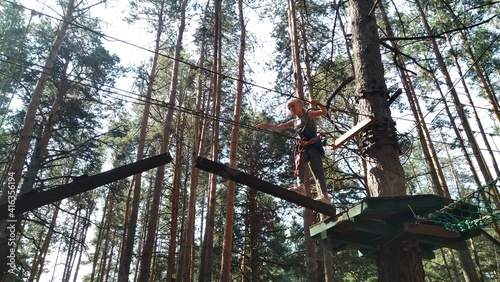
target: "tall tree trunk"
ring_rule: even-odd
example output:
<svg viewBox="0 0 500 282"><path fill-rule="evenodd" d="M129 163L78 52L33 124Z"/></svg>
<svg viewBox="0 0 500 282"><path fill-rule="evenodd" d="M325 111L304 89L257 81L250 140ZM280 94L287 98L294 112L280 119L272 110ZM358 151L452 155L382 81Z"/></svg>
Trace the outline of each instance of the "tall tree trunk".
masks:
<svg viewBox="0 0 500 282"><path fill-rule="evenodd" d="M404 59L399 52L395 56L403 82L403 83L411 109L415 118L417 126L416 126L425 160L428 167L428 173L430 174L432 181L432 186L435 194L450 198L449 190L440 164L430 134L429 130L425 121L425 117L422 111L412 82ZM379 3L379 7L386 26L386 29L388 36L394 38L394 33L384 7L382 3ZM395 40L391 40L391 45L395 50L399 50L399 46Z"/></svg>
<svg viewBox="0 0 500 282"><path fill-rule="evenodd" d="M294 0L288 0L288 15L289 31L291 51L296 91L296 94L299 99L305 99L303 80L299 47L299 38L298 36L299 32L296 17L296 12ZM305 232L304 237L307 258L309 258L306 263L306 267L312 267L308 264L316 265L316 255L315 244L307 231ZM304 230L308 230L313 223L314 219L314 215L312 211L305 208L303 212L304 226ZM305 187L307 196L311 196L310 179L310 170L305 170ZM315 281L318 279L318 275L316 271L308 271L308 281Z"/></svg>
<svg viewBox="0 0 500 282"><path fill-rule="evenodd" d="M90 225L90 217L94 208L94 205L88 205L84 207L85 213L85 217L81 218L80 224L82 229L81 230L77 235L77 243L75 253L73 258L77 260L75 265L76 267L73 273L73 282L76 282L77 280L78 273L80 269L81 261L83 253L83 250Z"/></svg>
<svg viewBox="0 0 500 282"><path fill-rule="evenodd" d="M211 160L217 161L219 154L219 130L220 126L219 122L221 98L222 66L221 50L222 36L222 0L214 0L215 4L214 10L215 16L215 31L213 67L212 90L214 96L213 109L213 115L214 117L211 144ZM216 198L217 176L213 174L209 174L209 192L207 204L208 204L206 219L206 229L203 244L202 256L201 260L200 281L212 281L213 251L213 246L215 219ZM188 241L190 245L192 251L192 241L190 237ZM191 220L189 229L192 229L193 222ZM193 231L187 234L191 236ZM192 220L191 217L187 219Z"/></svg>
<svg viewBox="0 0 500 282"><path fill-rule="evenodd" d="M90 282L94 282L94 280L99 281L97 274L96 269L98 265L99 258L106 257L105 253L103 250L106 246L108 239L109 229L110 231L111 218L113 214L112 209L113 207L112 192L109 192L106 197L104 205L102 208L103 211L101 219L100 224L97 228L97 236L95 249L94 254L92 261L92 270L90 276Z"/></svg>
<svg viewBox="0 0 500 282"><path fill-rule="evenodd" d="M237 168L238 143L239 135L239 125L241 118L241 114L243 90L244 69L246 44L246 34L245 21L243 13L243 5L242 0L238 0L239 21L240 33L240 40L238 64L238 76L236 96L234 111L234 121L231 134L230 155L230 168ZM221 265L221 281L230 281L232 250L232 242L234 219L234 205L236 190L236 182L232 181L229 181L227 194L225 216L223 249Z"/></svg>
<svg viewBox="0 0 500 282"><path fill-rule="evenodd" d="M248 200L247 204L248 210L248 224L247 222L249 233L248 231L249 239L249 264L250 274L249 280L244 281L259 282L259 242L259 235L261 231L258 222L259 216L257 213L257 190L250 188L248 190ZM251 165L249 173L252 175L254 171L254 160L251 160Z"/></svg>
<svg viewBox="0 0 500 282"><path fill-rule="evenodd" d="M54 207L51 220L41 247L40 252L37 258L33 263L33 269L30 274L28 281L39 281L40 277L43 272L46 257L52 237L53 236L58 214L61 201L57 201L59 202L54 203Z"/></svg>
<svg viewBox="0 0 500 282"><path fill-rule="evenodd" d="M472 110L471 112L473 116L478 127L479 132L486 148L486 151L490 159L491 164L495 172L497 177L500 177L500 171L492 149L489 141L486 135L482 122L480 118L468 87L464 79L461 79L464 91ZM448 34L446 34L447 43L450 48L450 52L453 56L458 73L461 78L465 77L459 64L459 60L451 42L451 40ZM496 222L492 222L493 226L496 232L500 235L500 228ZM485 79L482 73L477 75L481 79ZM497 203L496 208L500 208ZM481 274L481 269L479 269L479 274ZM476 71L480 71L479 69L475 69ZM485 91L489 90L486 87Z"/></svg>
<svg viewBox="0 0 500 282"><path fill-rule="evenodd" d="M184 209L187 210L187 217L183 217L183 220L181 224L181 229L183 231L180 237L179 249L184 250L186 249L187 223L186 225L187 218L194 215L189 214L194 212L196 195L197 191L198 181L200 171L196 167L191 166L189 186L190 184L189 193L189 198L188 203L183 204ZM203 145L202 145L205 139L203 133L205 128L202 124L200 117L197 114L194 119L194 135L191 156L191 165L195 162L196 157L200 155L202 150ZM203 96L203 88L202 71L204 67L205 39L205 30L203 30L201 42L199 63L197 85L196 112L200 112L203 106L204 97ZM169 249L169 257L167 274L167 281L174 281L173 277L175 272L175 260L170 256L175 253L175 249ZM179 258L179 268L177 274L178 278L182 272L184 259L180 253ZM210 1L207 2L204 13L204 20L206 20L208 6ZM200 276L201 274L203 265L201 262L200 267ZM201 261L203 263L203 255Z"/></svg>
<svg viewBox="0 0 500 282"><path fill-rule="evenodd" d="M485 183L489 183L492 179L491 175L487 166L485 163L474 136L463 107L450 76L438 45L432 36L434 35L432 30L429 25L419 0L416 0L415 3L421 19L428 36L430 36L430 42L440 70L443 75L450 94L456 107L457 112L471 148L472 148L474 156L483 175Z"/></svg>
<svg viewBox="0 0 500 282"><path fill-rule="evenodd" d="M296 92L297 97L304 100L304 92L302 74L300 63L300 58L299 43L297 22L296 17L296 13L294 0L288 0L288 16L289 30L291 53L293 65L293 69L295 82Z"/></svg>
<svg viewBox="0 0 500 282"><path fill-rule="evenodd" d="M431 36L430 42L440 70L443 75L450 94L453 100L458 115L470 146L472 150L478 166L484 178L484 183L490 183L493 179L493 178L489 169L480 150L471 127L469 123L468 119L453 83L452 80L440 51L439 47L436 41L432 36L434 35L426 18L419 0L415 2L419 14L428 36ZM477 272L472 273L468 273L470 279L479 279ZM497 225L495 225L497 233L500 233ZM466 270L470 268L463 268ZM462 258L466 256L461 256Z"/></svg>
<svg viewBox="0 0 500 282"><path fill-rule="evenodd" d="M207 108L209 104L204 94L203 83L203 74L205 55L206 34L205 29L202 30L201 41L199 63L199 67L197 77L197 89L196 112L200 112L202 108L207 112L209 112ZM194 122L194 131L193 146L191 154L191 164L195 162L196 157L202 155L202 148L204 148L205 139L205 132L207 132L208 124L205 119L202 121L200 117L196 115ZM190 200L195 200L195 197L191 197L191 195L196 195L200 170L193 166L191 166L191 171L188 210L188 217L189 215L189 210L193 209L196 204ZM206 257L205 255L207 250L203 236L203 223L200 232L200 253L199 280L201 282L206 271L205 266ZM210 1L207 1L203 15L203 21L207 22L208 10ZM205 222L203 215L205 212L203 208L201 210L201 222ZM181 240L180 249L184 249L185 241ZM185 238L186 232L181 235ZM204 201L200 205L205 206Z"/></svg>
<svg viewBox="0 0 500 282"><path fill-rule="evenodd" d="M77 238L81 231L81 227L79 219L80 218L82 209L77 205L76 210L73 216L72 223L70 234L67 239L68 241L66 257L64 264L63 276L61 281L65 282L69 281L74 263L74 256L76 252L78 242ZM81 198L81 194L76 197Z"/></svg>
<svg viewBox="0 0 500 282"><path fill-rule="evenodd" d="M31 156L31 160L27 170L25 178L23 179L23 183L19 192L20 196L32 190L36 180L36 177L41 167L40 167L45 157L47 150L48 145L53 133L55 125L59 117L60 105L65 95L68 93L70 86L66 85L65 81L63 80L62 84L52 104L51 110L46 121L46 123L43 127L43 131L39 142L36 142L33 154ZM69 63L69 59L64 67L64 72L65 72Z"/></svg>
<svg viewBox="0 0 500 282"><path fill-rule="evenodd" d="M118 270L118 282L129 282L130 266L132 260L139 210L142 179L142 173L135 175L133 181L134 185L133 190L131 207L129 216L124 219L128 219L125 239L122 243L121 249L120 262ZM136 160L139 161L144 158L144 151L147 133L148 122L150 113L151 101L151 96L153 91L154 83L156 77L158 60L160 48L161 37L163 30L163 12L164 2L162 0L158 17L159 22L156 35L154 55L150 73L148 77L148 82L142 119L141 127L139 135L139 140Z"/></svg>
<svg viewBox="0 0 500 282"><path fill-rule="evenodd" d="M359 99L358 106L359 114L365 116L375 116L378 120L378 125L385 129L378 142L374 141L365 150L369 159L368 164L368 184L370 191L370 196L374 197L385 196L396 196L405 195L404 174L400 162L394 123L391 116L387 99L388 97L378 41L377 27L372 9L374 4L372 0L360 1L350 0L351 17L353 24L352 29L356 85L356 94Z"/></svg>
<svg viewBox="0 0 500 282"><path fill-rule="evenodd" d="M453 116L452 111L448 105L448 103L444 96L444 95L439 85L436 84L436 88L439 92L441 98L443 102L444 108L449 119L451 126L454 131L457 140L461 149L462 153L466 160L470 169L470 171L474 180L479 188L481 184L478 173L475 168L471 157L467 151L467 147L465 141L461 136L459 128ZM437 81L436 75L432 74L430 75L433 76L433 81Z"/></svg>
<svg viewBox="0 0 500 282"><path fill-rule="evenodd" d="M176 142L176 156L174 164L174 170L172 194L171 201L172 208L171 209L171 220L169 240L169 248L167 260L168 260L168 266L172 261L171 270L169 266L167 274L167 280L168 282L172 281L173 267L175 260L175 252L177 245L176 240L178 233L178 220L179 214L178 214L180 198L180 191L182 172L182 165L183 157L181 153L183 150L183 146L182 140L184 140L184 128L185 116L183 115L181 119L179 116L178 125L176 131L177 132L176 136L178 136Z"/></svg>
<svg viewBox="0 0 500 282"><path fill-rule="evenodd" d="M490 158L492 166L497 176L500 177L500 171L496 161L494 157L492 149L489 141L487 137L481 120L478 113L467 84L464 78L465 76L460 65L459 59L453 47L450 36L448 34L444 34L450 49L450 53L454 59L455 65L457 69L459 77L461 77L461 80L465 95L471 107L471 114L474 118L476 123L487 152Z"/></svg>
<svg viewBox="0 0 500 282"><path fill-rule="evenodd" d="M378 35L374 12L375 2L371 0L349 0L352 25L352 37L356 84L356 94L358 99L358 110L360 115L369 116L374 116L378 119L376 127L369 128L379 138L375 139L365 137L364 150L367 161L367 172L368 188L372 197L388 196L388 197L405 195L404 171L399 160L399 152L395 130L395 124L392 119L389 107L387 89L384 77L384 71L381 59ZM379 281L424 281L424 274L422 262L422 255L417 241L396 239L374 253L378 269L378 275Z"/></svg>
<svg viewBox="0 0 500 282"><path fill-rule="evenodd" d="M157 230L160 200L164 181L165 165L162 165L157 168L154 190L151 208L148 218L148 223L146 239L141 260L140 273L138 281L145 282L150 281L150 270L152 257L154 246L154 241ZM167 153L172 129L174 108L177 92L180 56L182 48L182 43L185 26L185 13L188 0L183 0L180 13L180 22L174 56L172 70L172 75L169 100L169 105L165 119L163 135L163 140L161 148L161 153ZM163 1L162 4L162 10L161 14L163 14Z"/></svg>
<svg viewBox="0 0 500 282"><path fill-rule="evenodd" d="M47 82L51 75L53 65L54 65L58 52L63 42L70 24L73 20L73 14L75 10L75 0L70 0L68 3L66 12L60 28L59 29L44 66L44 70L41 74L34 91L33 91L24 119L22 128L16 150L15 156L9 171L13 173L16 184L16 186L19 181L22 169L26 160L33 131L37 109L40 104L41 98ZM0 202L6 201L7 193L5 186L2 192L2 198L0 198Z"/></svg>
<svg viewBox="0 0 500 282"><path fill-rule="evenodd" d="M14 158L10 167L9 173L11 173L14 181L12 181L16 191L19 184L22 169L26 160L30 145L35 123L36 112L41 100L42 95L48 80L58 52L63 42L70 24L73 20L73 14L75 10L75 0L70 0L67 5L67 9L62 23L59 29L44 66L44 70L41 74L30 100L24 119ZM7 219L0 221L0 266L0 278L5 278L7 274L7 258L9 249L7 238L8 240ZM0 203L6 203L9 189L11 189L11 185L3 185L0 199ZM16 221L16 225L20 223Z"/></svg>
<svg viewBox="0 0 500 282"><path fill-rule="evenodd" d="M500 124L500 104L498 99L495 94L494 90L488 82L487 76L481 67L481 65L474 54L472 47L475 44L463 44L462 46L465 50L468 56L469 61L476 75L478 81L482 89L486 99L489 103L490 109L498 124ZM453 7L451 7L445 0L441 3L447 6L447 12L451 14L453 19L453 22L463 42L470 42L463 28L464 28L454 11Z"/></svg>

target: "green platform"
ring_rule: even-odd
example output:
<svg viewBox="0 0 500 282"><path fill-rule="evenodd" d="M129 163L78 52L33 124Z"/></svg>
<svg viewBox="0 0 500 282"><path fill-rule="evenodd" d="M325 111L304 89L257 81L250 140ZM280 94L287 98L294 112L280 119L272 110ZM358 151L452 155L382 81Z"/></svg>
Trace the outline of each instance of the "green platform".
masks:
<svg viewBox="0 0 500 282"><path fill-rule="evenodd" d="M456 232L450 231L439 225L425 224L416 223L414 214L420 215L435 211L453 202L453 200L433 195L417 195L415 196L388 197L366 198L354 205L346 211L315 225L310 228L310 235L324 247L334 252L350 250L358 250L365 254L369 254L396 239L408 238L418 240L423 251L430 254L432 250L443 247L458 249L466 248L465 240L480 235L479 229L465 232Z"/></svg>

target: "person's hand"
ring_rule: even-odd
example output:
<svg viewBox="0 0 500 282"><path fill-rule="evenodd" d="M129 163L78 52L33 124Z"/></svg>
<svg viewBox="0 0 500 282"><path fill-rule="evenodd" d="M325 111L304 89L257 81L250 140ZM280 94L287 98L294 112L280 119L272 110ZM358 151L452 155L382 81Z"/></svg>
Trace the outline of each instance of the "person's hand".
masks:
<svg viewBox="0 0 500 282"><path fill-rule="evenodd" d="M323 106L318 100L314 99L310 101L311 105L311 106L315 107L316 106Z"/></svg>
<svg viewBox="0 0 500 282"><path fill-rule="evenodd" d="M257 125L254 127L258 130L263 129L261 128L266 128L267 124L262 123Z"/></svg>

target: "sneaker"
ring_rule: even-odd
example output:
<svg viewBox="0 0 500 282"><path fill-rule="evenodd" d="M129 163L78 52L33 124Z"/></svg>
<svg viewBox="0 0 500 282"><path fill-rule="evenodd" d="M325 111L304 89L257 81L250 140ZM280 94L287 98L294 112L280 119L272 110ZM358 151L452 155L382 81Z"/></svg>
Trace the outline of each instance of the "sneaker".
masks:
<svg viewBox="0 0 500 282"><path fill-rule="evenodd" d="M325 202L323 203L331 204L331 202L329 198L327 197L329 196L319 196L315 198L316 201Z"/></svg>
<svg viewBox="0 0 500 282"><path fill-rule="evenodd" d="M304 184L299 184L297 185L296 185L292 188L288 190L298 193L302 195L306 195L305 187Z"/></svg>

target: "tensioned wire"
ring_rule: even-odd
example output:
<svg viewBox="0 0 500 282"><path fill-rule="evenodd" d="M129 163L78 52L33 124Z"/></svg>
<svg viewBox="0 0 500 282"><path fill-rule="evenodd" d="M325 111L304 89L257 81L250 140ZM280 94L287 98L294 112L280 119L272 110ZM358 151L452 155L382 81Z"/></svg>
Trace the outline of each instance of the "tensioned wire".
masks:
<svg viewBox="0 0 500 282"><path fill-rule="evenodd" d="M247 85L262 89L268 92L273 92L289 98L294 96L294 95L281 92L275 89L268 88L258 84L238 79L215 71L207 68L201 67L195 64L179 59L177 61L188 66L193 69L200 69L209 73L221 75L226 78L243 83ZM94 30L85 26L72 22L69 24L96 34L106 40L113 40L154 54L155 52L146 48L105 34ZM242 123L237 123L230 119L226 119L196 112L196 111L183 107L178 106L178 109L186 113L197 114L203 117L209 118L236 125L246 128L250 128L255 129L254 126L250 126ZM136 100L141 101L142 96L129 91L112 87L108 87L111 89L115 89L128 94L124 94L114 93L108 90L100 89L101 91L105 91L112 95L117 95L132 99L134 99L134 95L140 98L136 98ZM32 14L36 14L51 18L58 21L64 22L65 20L37 11L7 0L0 0L27 10L31 10ZM163 106L176 107L175 105L168 105L164 102L151 98L151 102L155 105ZM174 57L164 54L158 52L158 55L172 60L176 60ZM394 119L418 123L415 120L400 117ZM339 109L335 109L335 111L349 114L353 114L353 112ZM478 60L482 58L486 51L492 46L493 42L488 46ZM273 131L274 134L282 135L286 137L296 139L296 138ZM357 115L364 116L370 116L365 114L356 113ZM471 66L465 73L467 73L473 67ZM442 101L443 98L439 98L437 102ZM440 103L436 103L433 108L434 108ZM426 116L430 114L430 110L426 115ZM425 122L424 120L418 122ZM301 99L307 102L307 100ZM453 85L455 86L458 82ZM1 60L7 62L9 61Z"/></svg>
<svg viewBox="0 0 500 282"><path fill-rule="evenodd" d="M139 105L143 105L148 102L156 106L170 108L189 114L238 126L244 128L255 130L255 126L240 122L236 122L232 119L224 118L194 110L190 108L173 105L167 103L162 100L151 98L148 99L144 96L131 91L126 90L115 87L104 86L102 87L87 84L84 82L93 83L90 79L78 77L78 81L73 82L80 85L96 89L121 101ZM18 60L15 66L24 67L24 63L29 63L30 67L28 69L39 71L60 79L68 79L72 76L76 78L77 77L71 74L70 73L69 78L67 74L63 75L52 71L45 70L43 66L25 61L26 60ZM294 140L298 140L297 138L289 135L274 131L268 131L270 132ZM10 58L4 54L0 54L0 61L11 64L14 64L8 60L1 58L1 56ZM452 145L449 143L436 141L436 143ZM410 121L414 121L409 119L399 118L399 120Z"/></svg>
<svg viewBox="0 0 500 282"><path fill-rule="evenodd" d="M113 87L108 87L110 90L99 87L86 85L80 80L78 83L87 87L92 87L117 98L124 101L143 105L148 102L154 105L174 109L185 113L226 123L250 129L255 130L254 126L235 121L230 119L219 117L190 109L190 108L178 106L166 103L158 99L152 98L148 99L142 95L129 91ZM246 85L262 89L269 92L274 92L282 96L293 97L294 95L288 94L253 83L242 80L216 72L213 70L201 67L192 63L179 59L178 61L183 64L190 66L190 68L214 74L222 75L225 78L244 83ZM107 40L112 40L123 43L148 52L153 53L155 52L145 48L101 33L84 26L72 22L71 25L88 31L94 33ZM61 21L65 21L55 17L29 9L30 10L35 13ZM41 68L41 72L49 73L52 76L58 77L52 71L43 69L43 66L35 65ZM298 139L278 132L270 131L274 134L281 135L287 138L294 139ZM176 59L166 54L158 53L158 55L175 61ZM477 61L479 61L484 55L487 50L492 46L493 42L491 42L487 49L481 55ZM353 112L336 109L336 111L351 114ZM451 89L450 89L444 98L437 99L440 103L450 93ZM404 120L414 122L416 121L413 120L402 118L396 118L396 120ZM470 71L472 67L471 65L464 75ZM11 63L11 62L0 58L1 61ZM429 111L424 118L432 113ZM2 0L2 1L15 4L9 1ZM433 108L437 107L439 103L437 103L433 107ZM452 86L454 87L459 83L457 82ZM30 66L35 66L31 62ZM425 120L421 120L419 122L425 122ZM361 116L364 114L357 114ZM25 9L29 8L23 7ZM114 90L119 92L112 91Z"/></svg>
<svg viewBox="0 0 500 282"><path fill-rule="evenodd" d="M207 68L201 67L193 63L181 59L177 59L167 54L159 53L158 51L157 55L162 56L171 60L175 60L188 66L193 69L200 69L206 72L220 75L224 78L231 79L231 80L241 82L247 85L262 89L268 92L273 92L285 97L294 97L293 94L284 93L261 85L236 78ZM154 54L155 52L149 49L117 38L92 29L83 25L72 22L71 21L69 24L98 35L106 40L111 40L125 44L141 50L149 52ZM12 2L8 0L0 0L22 8L26 10L30 10L33 14L41 15L61 22L65 22L65 20L60 18L55 17L42 12L40 12ZM500 35L498 35L488 46L479 57L466 71L464 75L470 71L475 64L477 64L491 47L495 41ZM351 114L353 112L339 109L335 109L336 111ZM356 113L357 115L369 117L367 116L371 116L367 114ZM454 88L463 77L462 77L452 86ZM442 98L436 98L437 102L442 101ZM451 89L444 95L446 96L450 93ZM432 109L433 109L440 103L436 103ZM431 111L429 111L426 115L430 115ZM399 118L397 119L406 120L403 118ZM413 120L407 120L410 121L417 122ZM301 99L307 102L307 100Z"/></svg>
<svg viewBox="0 0 500 282"><path fill-rule="evenodd" d="M201 117L219 121L255 130L255 127L239 122L238 123L231 119L222 118L207 114L187 108L166 103L157 99L151 98L148 99L141 95L125 90L112 87L108 87L111 89L117 90L121 93L114 92L110 90L95 87L99 90L112 95L121 97L122 100L138 104L144 104L148 102L155 105L181 111L182 112ZM221 75L226 78L243 83L250 86L263 89L267 91L278 93L280 95L288 97L293 97L293 95L288 94L253 83L245 81L229 76L218 73L210 69L204 68L189 62L174 58L166 54L157 54L172 60L176 60L195 69L200 69L206 72ZM101 33L84 26L71 22L70 24L74 26L94 33L107 40L112 40L120 42L148 52L155 53L148 49ZM493 43L500 36L499 34L489 45L476 61L468 68L462 77L457 80L444 96L445 97L436 100L441 103L444 99L459 82L470 71L474 65L480 61L485 54L491 47ZM55 19L59 21L65 21L46 14L29 9L30 10L34 13ZM425 117L429 115L432 111L439 103L436 103L429 112L425 115L423 120L417 123L424 122ZM25 7L9 1L3 1L15 5L21 6L25 9L29 8ZM78 83L88 87L94 87L94 86L85 85L83 82L79 81ZM337 109L337 111L352 114L351 112ZM0 59L2 62L12 63L9 61ZM51 70L49 74L55 76ZM443 109L441 109L436 116L438 116ZM46 71L42 66L42 72ZM132 98L132 101L127 100ZM356 113L360 115L364 114Z"/></svg>

